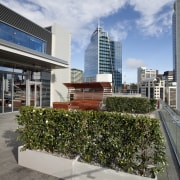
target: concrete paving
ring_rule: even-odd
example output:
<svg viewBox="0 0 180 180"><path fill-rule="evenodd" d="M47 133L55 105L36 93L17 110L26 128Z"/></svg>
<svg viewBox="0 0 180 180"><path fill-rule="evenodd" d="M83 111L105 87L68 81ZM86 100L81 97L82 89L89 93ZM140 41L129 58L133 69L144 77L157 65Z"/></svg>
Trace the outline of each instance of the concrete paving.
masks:
<svg viewBox="0 0 180 180"><path fill-rule="evenodd" d="M20 143L16 141L17 135L16 133L17 125L15 118L18 113L14 112L12 113L0 114L0 180L56 180L59 178L54 177L35 171L19 166L17 162L18 157L18 153L17 149L20 144Z"/></svg>
<svg viewBox="0 0 180 180"><path fill-rule="evenodd" d="M17 127L17 123L15 120L16 116L18 113L17 112L13 112L13 113L0 114L0 180L57 180L58 178L51 176L35 171L19 166L17 162L18 157L18 153L17 149L19 145L22 145L16 140L17 136L16 131ZM165 132L164 133L163 123L162 125L162 129L165 136L167 140L167 147L166 151L168 162L168 166L164 173L160 175L158 175L158 180L180 180L180 173L178 164L174 155L168 139ZM159 117L158 113L156 112L154 116Z"/></svg>

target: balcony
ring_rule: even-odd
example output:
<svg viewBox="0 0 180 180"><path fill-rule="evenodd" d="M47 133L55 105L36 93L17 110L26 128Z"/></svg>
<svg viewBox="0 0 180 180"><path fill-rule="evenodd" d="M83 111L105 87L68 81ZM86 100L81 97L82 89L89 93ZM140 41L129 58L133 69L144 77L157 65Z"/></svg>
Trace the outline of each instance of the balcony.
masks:
<svg viewBox="0 0 180 180"><path fill-rule="evenodd" d="M156 112L156 116L160 118L161 122L161 126L165 137L166 139L166 150L168 165L164 173L163 174L158 176L158 180L179 180L180 178L180 154L180 138L179 140L180 134L180 115L172 109L166 104L162 101L161 101L160 105L160 109Z"/></svg>

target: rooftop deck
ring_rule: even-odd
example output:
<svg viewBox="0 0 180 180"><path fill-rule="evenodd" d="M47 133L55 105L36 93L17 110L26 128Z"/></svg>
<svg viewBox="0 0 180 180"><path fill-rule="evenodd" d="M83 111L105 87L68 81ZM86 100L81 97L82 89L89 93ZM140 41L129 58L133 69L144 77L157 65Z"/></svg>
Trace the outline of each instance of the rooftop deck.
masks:
<svg viewBox="0 0 180 180"><path fill-rule="evenodd" d="M17 135L15 131L17 127L17 124L15 120L15 116L19 113L15 112L17 113L12 113L0 114L0 168L1 166L0 175L0 179L7 180L12 179L16 180L25 179L35 179L42 180L46 179L48 180L52 180L59 179L45 174L22 167L20 167L17 163L17 156L18 158L17 149L19 145L19 144L16 140ZM161 124L162 130L166 139L166 151L168 163L168 166L163 174L159 175L158 176L158 180L179 180L180 178L180 171L178 163L173 149L168 136L168 133L166 133L166 129L164 125L163 118L162 114L166 115L164 110L157 110L159 111L155 111L152 115L156 117L161 119Z"/></svg>

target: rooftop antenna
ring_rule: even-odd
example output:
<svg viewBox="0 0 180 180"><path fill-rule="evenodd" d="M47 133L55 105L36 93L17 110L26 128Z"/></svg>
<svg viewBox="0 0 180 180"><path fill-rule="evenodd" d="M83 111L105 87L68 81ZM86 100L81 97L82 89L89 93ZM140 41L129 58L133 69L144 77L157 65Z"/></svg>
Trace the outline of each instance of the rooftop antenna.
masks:
<svg viewBox="0 0 180 180"><path fill-rule="evenodd" d="M98 18L98 28L100 28L100 18Z"/></svg>

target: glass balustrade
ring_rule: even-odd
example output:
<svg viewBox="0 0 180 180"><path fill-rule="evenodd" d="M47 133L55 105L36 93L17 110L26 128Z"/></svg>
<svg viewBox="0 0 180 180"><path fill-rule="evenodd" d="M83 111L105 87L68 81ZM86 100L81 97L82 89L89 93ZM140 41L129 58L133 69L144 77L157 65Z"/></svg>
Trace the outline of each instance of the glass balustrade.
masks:
<svg viewBox="0 0 180 180"><path fill-rule="evenodd" d="M175 153L178 161L180 165L180 113L174 110L170 107L164 102L162 100L161 105L162 109L161 107L162 118L167 131L169 137Z"/></svg>

